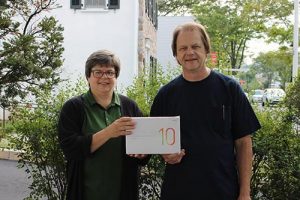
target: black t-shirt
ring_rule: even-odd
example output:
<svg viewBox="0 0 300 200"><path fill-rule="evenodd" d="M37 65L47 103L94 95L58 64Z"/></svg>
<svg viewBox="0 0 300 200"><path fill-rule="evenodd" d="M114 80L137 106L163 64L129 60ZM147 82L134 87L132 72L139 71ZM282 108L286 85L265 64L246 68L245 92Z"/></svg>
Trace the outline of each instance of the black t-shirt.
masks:
<svg viewBox="0 0 300 200"><path fill-rule="evenodd" d="M151 109L151 116L180 116L181 140L181 147L187 151L180 164L174 165L167 165L162 190L162 200L169 200L183 199L226 200L236 199L238 194L238 182L234 149L234 140L250 134L261 127L254 113L252 108L238 83L232 79L216 72L212 71L208 77L201 81L190 82L184 79L182 75L176 78L168 84L161 88L155 99Z"/></svg>

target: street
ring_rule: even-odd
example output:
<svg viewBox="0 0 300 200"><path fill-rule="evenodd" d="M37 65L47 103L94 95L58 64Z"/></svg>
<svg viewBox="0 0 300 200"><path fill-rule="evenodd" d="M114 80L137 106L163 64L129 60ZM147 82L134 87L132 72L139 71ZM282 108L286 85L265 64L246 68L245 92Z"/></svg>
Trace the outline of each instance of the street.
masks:
<svg viewBox="0 0 300 200"><path fill-rule="evenodd" d="M17 163L17 161L5 160L1 160L0 158L0 199L3 200L21 200L23 199L29 195L29 191L28 187L30 183L30 180L28 180L27 175L24 170L25 169L19 169L16 167Z"/></svg>

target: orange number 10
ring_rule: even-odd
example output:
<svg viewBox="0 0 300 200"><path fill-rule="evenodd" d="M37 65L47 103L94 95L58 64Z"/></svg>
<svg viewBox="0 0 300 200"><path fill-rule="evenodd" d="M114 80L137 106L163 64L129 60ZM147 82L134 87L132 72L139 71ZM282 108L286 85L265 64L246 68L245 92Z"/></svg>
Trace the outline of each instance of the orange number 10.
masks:
<svg viewBox="0 0 300 200"><path fill-rule="evenodd" d="M175 132L174 128L167 128L166 130L163 128L162 128L158 131L161 133L162 137L162 145L166 144L165 143L169 145L173 145L175 142Z"/></svg>

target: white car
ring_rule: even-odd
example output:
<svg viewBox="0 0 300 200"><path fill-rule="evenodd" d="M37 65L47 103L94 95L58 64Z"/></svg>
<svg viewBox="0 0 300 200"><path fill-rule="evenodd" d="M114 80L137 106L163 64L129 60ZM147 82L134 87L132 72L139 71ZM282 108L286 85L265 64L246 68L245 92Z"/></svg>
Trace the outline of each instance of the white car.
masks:
<svg viewBox="0 0 300 200"><path fill-rule="evenodd" d="M263 101L263 97L264 91L259 89L256 89L251 97L251 101L254 103L262 103Z"/></svg>
<svg viewBox="0 0 300 200"><path fill-rule="evenodd" d="M285 91L279 88L268 88L264 90L263 99L263 105L270 104L274 104L278 103L283 100L286 94Z"/></svg>

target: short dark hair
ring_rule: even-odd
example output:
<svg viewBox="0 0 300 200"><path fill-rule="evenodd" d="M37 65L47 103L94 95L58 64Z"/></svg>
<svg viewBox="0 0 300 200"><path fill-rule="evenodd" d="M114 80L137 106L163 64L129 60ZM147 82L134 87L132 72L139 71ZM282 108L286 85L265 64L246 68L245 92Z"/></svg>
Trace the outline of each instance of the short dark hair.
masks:
<svg viewBox="0 0 300 200"><path fill-rule="evenodd" d="M185 23L176 27L173 33L172 48L173 56L175 57L177 54L177 38L179 34L181 31L190 30L195 30L195 29L199 31L201 35L202 41L204 44L204 48L205 46L206 53L210 53L210 39L208 34L204 26L198 23L194 22L188 22L186 23Z"/></svg>
<svg viewBox="0 0 300 200"><path fill-rule="evenodd" d="M120 71L120 61L118 57L112 52L108 50L98 50L90 55L87 59L85 66L85 72L86 78L90 77L92 68L96 66L96 65L111 66L115 69L116 77L116 79L119 75Z"/></svg>

